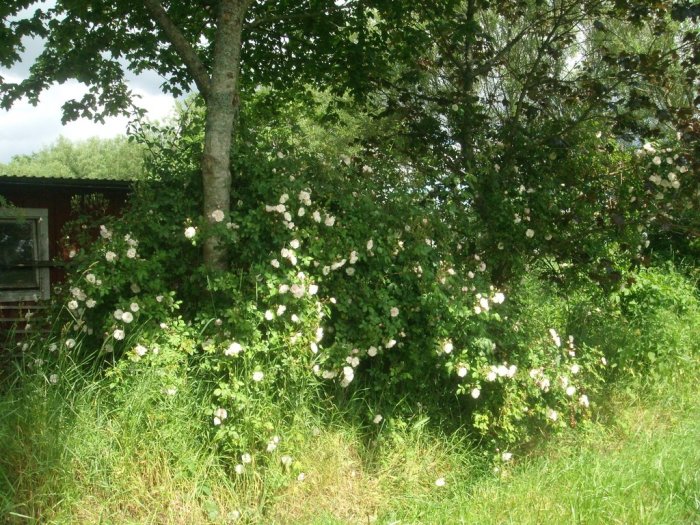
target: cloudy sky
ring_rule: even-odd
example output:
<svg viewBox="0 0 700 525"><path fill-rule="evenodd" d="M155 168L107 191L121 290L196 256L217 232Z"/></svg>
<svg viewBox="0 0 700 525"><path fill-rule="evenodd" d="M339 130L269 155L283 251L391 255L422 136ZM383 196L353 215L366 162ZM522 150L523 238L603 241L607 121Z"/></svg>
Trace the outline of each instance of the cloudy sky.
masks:
<svg viewBox="0 0 700 525"><path fill-rule="evenodd" d="M0 110L0 163L9 161L14 155L31 153L54 142L61 135L72 140L83 140L93 136L111 137L125 133L128 117L106 119L105 124L98 124L83 119L69 123L63 127L61 123L61 105L71 98L79 98L86 90L82 85L72 80L62 85L55 85L43 93L37 106L33 106L25 100L19 102L9 111ZM174 102L172 96L162 94L159 88L161 80L156 74L147 74L136 76L130 73L127 77L133 91L141 97L136 103L148 110L148 117L153 120L158 120L168 116L172 109ZM43 43L38 40L27 40L25 44L26 48L22 61L9 70L0 68L0 75L8 82L16 82L26 77L33 60L40 53Z"/></svg>

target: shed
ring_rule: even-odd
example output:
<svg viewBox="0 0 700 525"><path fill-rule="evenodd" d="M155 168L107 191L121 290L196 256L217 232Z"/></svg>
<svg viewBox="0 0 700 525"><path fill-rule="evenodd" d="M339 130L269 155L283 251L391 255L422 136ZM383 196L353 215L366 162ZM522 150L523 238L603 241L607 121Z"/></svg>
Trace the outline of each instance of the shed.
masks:
<svg viewBox="0 0 700 525"><path fill-rule="evenodd" d="M50 298L52 286L64 277L63 263L69 256L61 247L62 230L71 217L71 202L73 198L100 193L106 199L108 212L116 215L124 205L131 189L132 181L124 180L91 179L26 176L4 176L0 174L0 259L0 331L7 331L10 326L17 324L17 332L25 332L26 320L44 307L42 303ZM9 204L2 207L3 199Z"/></svg>

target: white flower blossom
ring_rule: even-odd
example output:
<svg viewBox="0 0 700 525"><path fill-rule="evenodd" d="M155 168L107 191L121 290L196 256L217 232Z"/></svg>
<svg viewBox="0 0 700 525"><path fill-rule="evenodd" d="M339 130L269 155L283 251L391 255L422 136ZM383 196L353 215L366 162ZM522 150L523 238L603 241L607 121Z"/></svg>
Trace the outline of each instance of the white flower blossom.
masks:
<svg viewBox="0 0 700 525"><path fill-rule="evenodd" d="M216 223L221 222L224 220L225 216L224 212L220 209L217 209L213 211L212 210L211 217Z"/></svg>
<svg viewBox="0 0 700 525"><path fill-rule="evenodd" d="M589 400L587 395L584 394L579 397L579 404L584 407L588 408L590 404Z"/></svg>
<svg viewBox="0 0 700 525"><path fill-rule="evenodd" d="M126 323L128 324L132 322L133 320L133 314L130 312L124 312L122 315L121 320Z"/></svg>
<svg viewBox="0 0 700 525"><path fill-rule="evenodd" d="M503 454L502 452L501 458L503 462L507 462L511 460L513 455L512 454L511 452L504 452Z"/></svg>
<svg viewBox="0 0 700 525"><path fill-rule="evenodd" d="M394 347L395 346L397 342L395 339L392 339L385 343L385 348L389 349Z"/></svg>
<svg viewBox="0 0 700 525"><path fill-rule="evenodd" d="M528 238L530 238L534 237L535 233L533 229L528 228L525 233Z"/></svg>
<svg viewBox="0 0 700 525"><path fill-rule="evenodd" d="M137 252L135 248L132 247L128 249L126 253L127 258L133 259L136 258Z"/></svg>
<svg viewBox="0 0 700 525"><path fill-rule="evenodd" d="M125 338L125 334L124 330L120 329L115 329L113 333L113 336L115 340L122 340Z"/></svg>
<svg viewBox="0 0 700 525"><path fill-rule="evenodd" d="M255 371L252 376L253 381L258 382L262 381L264 377L264 375L262 371Z"/></svg>
<svg viewBox="0 0 700 525"><path fill-rule="evenodd" d="M240 343L236 342L232 342L229 346L224 352L224 355L229 356L234 356L239 354L243 349L242 345Z"/></svg>
<svg viewBox="0 0 700 525"><path fill-rule="evenodd" d="M196 228L192 226L189 227L188 227L184 230L184 234L187 239L192 239L196 236L197 232Z"/></svg>
<svg viewBox="0 0 700 525"><path fill-rule="evenodd" d="M115 252L111 251L107 251L105 254L105 257L106 261L111 263L116 261L117 257L117 255Z"/></svg>
<svg viewBox="0 0 700 525"><path fill-rule="evenodd" d="M466 377L466 376L468 372L467 368L463 366L459 366L461 367L458 367L457 372L458 377L462 378Z"/></svg>
<svg viewBox="0 0 700 525"><path fill-rule="evenodd" d="M373 249L374 243L372 239L371 239L367 241L366 247L367 251L371 251Z"/></svg>
<svg viewBox="0 0 700 525"><path fill-rule="evenodd" d="M138 304L134 302L130 304L130 310L135 313L139 311L140 308Z"/></svg>
<svg viewBox="0 0 700 525"><path fill-rule="evenodd" d="M331 227L335 224L335 217L333 216L326 216L324 223L326 226Z"/></svg>
<svg viewBox="0 0 700 525"><path fill-rule="evenodd" d="M400 313L398 308L396 307L392 307L390 311L390 316L393 318L397 317L399 314Z"/></svg>
<svg viewBox="0 0 700 525"><path fill-rule="evenodd" d="M572 396L575 394L576 390L576 388L572 385L571 385L566 388L566 394L571 397Z"/></svg>
<svg viewBox="0 0 700 525"><path fill-rule="evenodd" d="M268 321L272 321L274 318L274 314L271 310L267 310L264 314L264 318Z"/></svg>
<svg viewBox="0 0 700 525"><path fill-rule="evenodd" d="M76 342L74 339L70 338L65 341L65 346L70 349L74 348L76 346Z"/></svg>
<svg viewBox="0 0 700 525"><path fill-rule="evenodd" d="M367 355L371 357L372 357L376 356L378 351L376 347L372 346L370 346L367 352Z"/></svg>
<svg viewBox="0 0 700 525"><path fill-rule="evenodd" d="M373 419L373 423L375 424L379 424L383 420L383 416L380 414L376 414Z"/></svg>
<svg viewBox="0 0 700 525"><path fill-rule="evenodd" d="M144 346L138 343L134 349L135 353L140 357L144 356L148 351L148 349Z"/></svg>
<svg viewBox="0 0 700 525"><path fill-rule="evenodd" d="M105 239L109 241L112 237L112 233L108 228L103 225L100 225L100 236Z"/></svg>
<svg viewBox="0 0 700 525"><path fill-rule="evenodd" d="M446 482L444 478L442 477L435 480L435 486L440 487L444 487L446 484Z"/></svg>

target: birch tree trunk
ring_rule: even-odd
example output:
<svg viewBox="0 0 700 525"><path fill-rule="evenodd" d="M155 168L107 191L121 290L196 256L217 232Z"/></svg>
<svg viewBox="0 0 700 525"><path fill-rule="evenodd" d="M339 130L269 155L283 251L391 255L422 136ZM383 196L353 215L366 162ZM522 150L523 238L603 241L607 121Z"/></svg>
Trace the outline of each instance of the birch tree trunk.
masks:
<svg viewBox="0 0 700 525"><path fill-rule="evenodd" d="M231 177L230 164L231 142L240 101L238 96L241 48L243 24L251 0L220 0L211 78L208 91L205 95L206 113L204 148L202 160L202 171L204 198L203 207L204 217L211 223L215 222L211 214L216 210L222 210L226 215L230 210ZM218 236L210 236L204 240L204 263L209 270L223 270L227 268L226 254Z"/></svg>

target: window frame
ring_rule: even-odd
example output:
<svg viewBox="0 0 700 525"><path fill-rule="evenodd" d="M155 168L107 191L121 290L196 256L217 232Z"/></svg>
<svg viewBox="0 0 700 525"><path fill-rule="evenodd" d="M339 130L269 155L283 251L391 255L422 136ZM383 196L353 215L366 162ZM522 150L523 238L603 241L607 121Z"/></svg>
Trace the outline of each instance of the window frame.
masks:
<svg viewBox="0 0 700 525"><path fill-rule="evenodd" d="M32 220L36 222L36 235L37 241L36 252L37 262L47 262L49 258L49 241L48 208L29 208L9 207L0 209L0 219ZM46 300L50 298L50 268L46 266L36 268L37 273L38 289L20 290L0 290L0 302L10 302Z"/></svg>

